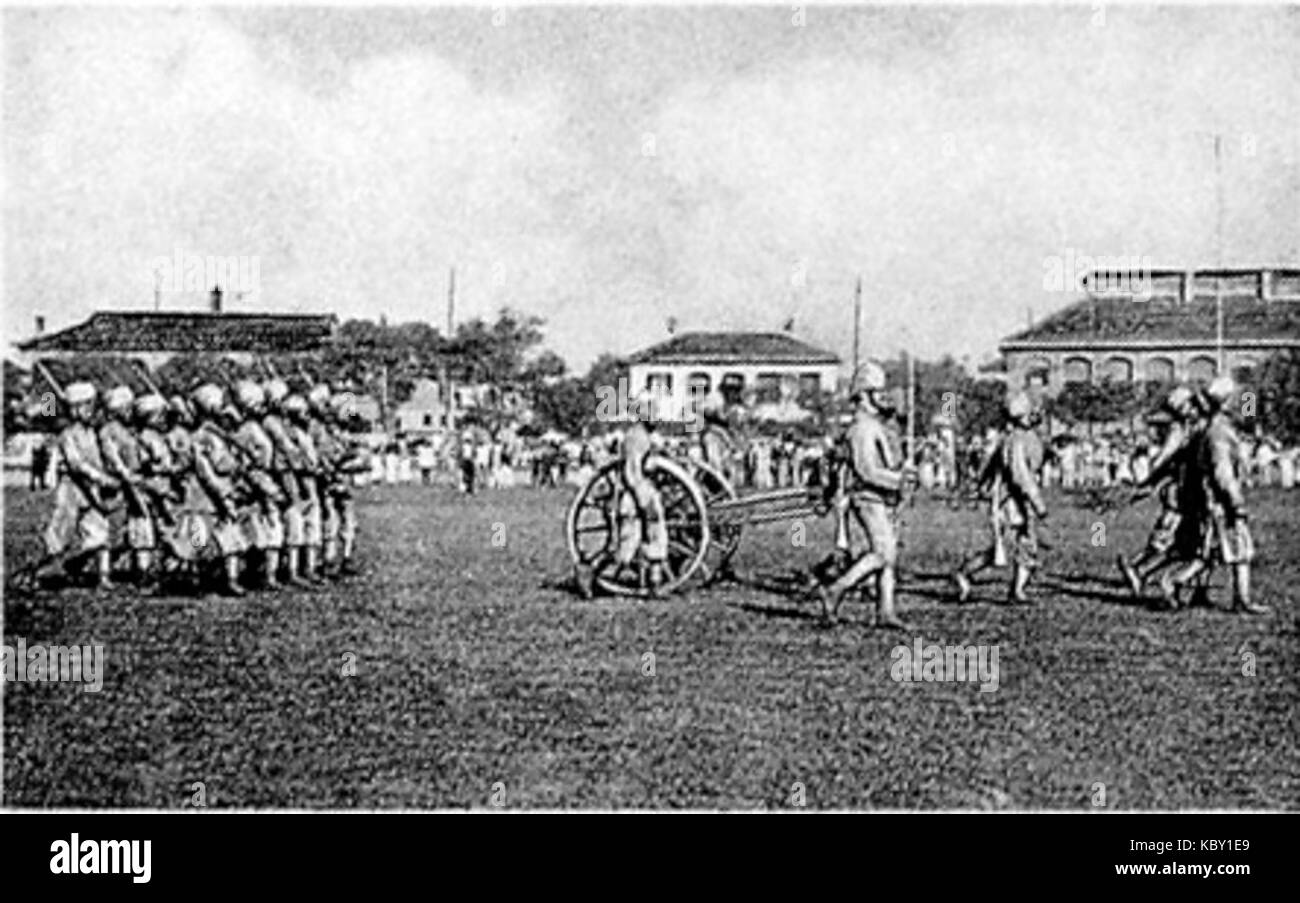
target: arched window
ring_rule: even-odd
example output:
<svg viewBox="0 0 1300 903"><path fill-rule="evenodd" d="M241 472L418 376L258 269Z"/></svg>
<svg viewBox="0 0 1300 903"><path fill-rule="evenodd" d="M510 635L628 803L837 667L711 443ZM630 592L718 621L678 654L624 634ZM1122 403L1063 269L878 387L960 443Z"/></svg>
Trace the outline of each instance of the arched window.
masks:
<svg viewBox="0 0 1300 903"><path fill-rule="evenodd" d="M1154 357L1147 361L1145 368L1146 379L1151 382L1162 383L1172 383L1175 378L1175 366L1173 361L1166 357Z"/></svg>
<svg viewBox="0 0 1300 903"><path fill-rule="evenodd" d="M1037 357L1028 361L1025 367L1025 375L1024 380L1027 387L1036 385L1045 386L1049 384L1052 367L1049 359L1041 357Z"/></svg>
<svg viewBox="0 0 1300 903"><path fill-rule="evenodd" d="M1132 382L1134 369L1132 361L1126 358L1117 356L1109 358L1105 363L1104 372L1104 378L1113 382Z"/></svg>
<svg viewBox="0 0 1300 903"><path fill-rule="evenodd" d="M1201 355L1189 361L1188 368L1188 380L1195 383L1207 383L1217 376L1217 365L1215 359Z"/></svg>
<svg viewBox="0 0 1300 903"><path fill-rule="evenodd" d="M1070 383L1090 382L1092 378L1092 364L1089 359L1081 357L1073 357L1065 360L1063 377L1065 382Z"/></svg>

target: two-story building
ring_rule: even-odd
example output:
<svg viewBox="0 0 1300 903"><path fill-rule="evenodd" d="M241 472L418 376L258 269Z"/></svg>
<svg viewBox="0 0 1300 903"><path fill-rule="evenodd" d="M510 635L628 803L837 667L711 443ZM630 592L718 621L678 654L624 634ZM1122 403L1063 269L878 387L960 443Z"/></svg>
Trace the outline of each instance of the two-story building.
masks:
<svg viewBox="0 0 1300 903"><path fill-rule="evenodd" d="M841 361L837 355L815 347L787 333L773 332L684 332L630 357L628 380L632 394L647 393L655 399L656 417L668 420L682 419L689 397L698 400L718 391L728 404L771 405L790 402L836 388Z"/></svg>

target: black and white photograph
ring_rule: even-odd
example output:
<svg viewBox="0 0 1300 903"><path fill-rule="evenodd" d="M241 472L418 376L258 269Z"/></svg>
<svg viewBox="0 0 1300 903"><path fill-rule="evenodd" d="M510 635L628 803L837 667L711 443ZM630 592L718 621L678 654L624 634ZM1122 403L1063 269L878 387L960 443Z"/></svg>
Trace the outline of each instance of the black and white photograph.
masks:
<svg viewBox="0 0 1300 903"><path fill-rule="evenodd" d="M4 431L1 806L24 813L798 813L1274 813L1300 810L1300 486L1300 7L1130 4L599 5L466 2L460 5L4 6L2 22ZM1252 827L1237 820L1229 845L1201 864L1137 830L1125 854L1226 887L1250 872ZM56 875L107 869L92 822L36 865ZM117 866L148 882L145 852Z"/></svg>

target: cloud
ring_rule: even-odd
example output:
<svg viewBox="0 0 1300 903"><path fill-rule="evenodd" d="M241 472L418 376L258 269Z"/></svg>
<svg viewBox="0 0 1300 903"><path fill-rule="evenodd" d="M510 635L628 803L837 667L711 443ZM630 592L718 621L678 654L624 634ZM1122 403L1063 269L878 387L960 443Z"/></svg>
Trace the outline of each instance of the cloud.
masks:
<svg viewBox="0 0 1300 903"><path fill-rule="evenodd" d="M462 316L489 315L502 304L545 307L576 262L576 244L553 222L548 198L554 178L573 164L572 153L560 157L554 132L562 119L557 92L538 83L515 95L481 93L458 71L430 54L371 55L352 63L337 89L325 93L286 77L274 60L259 59L248 38L212 12L83 12L9 20L11 45L31 56L21 65L9 53L12 97L6 109L11 193L6 218L8 293L25 312L43 311L54 326L66 325L101 307L147 307L152 301L150 262L179 248L191 254L259 257L262 306L285 310L337 310L344 315L443 320L447 268L457 264ZM201 297L167 296L168 307L198 306ZM5 324L19 337L27 332L28 315Z"/></svg>

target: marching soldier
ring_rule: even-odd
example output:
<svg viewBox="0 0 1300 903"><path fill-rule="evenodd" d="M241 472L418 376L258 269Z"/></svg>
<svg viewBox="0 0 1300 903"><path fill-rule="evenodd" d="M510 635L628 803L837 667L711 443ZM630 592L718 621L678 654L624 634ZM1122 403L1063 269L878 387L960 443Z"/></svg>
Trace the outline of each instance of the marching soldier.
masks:
<svg viewBox="0 0 1300 903"><path fill-rule="evenodd" d="M1187 386L1176 386L1164 402L1165 434L1160 449L1153 458L1145 476L1135 484L1134 501L1154 490L1158 493L1161 510L1147 540L1145 548L1130 561L1120 554L1117 564L1134 598L1140 596L1144 586L1160 568L1169 563L1181 519L1178 489L1184 478L1183 470L1189 466L1189 450L1194 436L1201 428L1196 394Z"/></svg>
<svg viewBox="0 0 1300 903"><path fill-rule="evenodd" d="M135 411L138 433L140 491L141 499L147 507L151 539L150 550L157 547L160 537L172 555L183 560L188 558L188 552L181 547L175 532L177 521L170 506L184 502L183 491L172 450L163 431L167 410L167 401L158 394L148 393L135 400ZM152 552L142 552L147 557L141 569L152 576L154 562L150 560Z"/></svg>
<svg viewBox="0 0 1300 903"><path fill-rule="evenodd" d="M337 476L331 485L330 494L337 521L339 555L338 574L346 575L359 573L353 560L357 535L357 520L352 480L356 474L370 471L369 453L364 441L351 433L362 429L362 421L357 415L354 393L345 391L335 394L330 401L330 411L335 436L341 446L334 469Z"/></svg>
<svg viewBox="0 0 1300 903"><path fill-rule="evenodd" d="M296 586L308 585L299 577L299 558L305 542L305 525L302 496L297 475L304 470L304 463L297 445L290 436L283 414L282 404L289 393L288 385L282 379L274 378L264 384L265 409L261 417L261 426L270 441L272 450L270 471L280 489L280 521L282 528L284 579L286 583Z"/></svg>
<svg viewBox="0 0 1300 903"><path fill-rule="evenodd" d="M244 380L234 386L236 408L229 413L232 440L245 458L245 483L251 490L252 504L245 513L244 522L248 542L257 553L258 580L263 589L278 589L282 549L285 543L285 529L282 517L284 498L283 484L275 476L275 446L263 426L262 420L265 413L265 394L263 388L255 382Z"/></svg>
<svg viewBox="0 0 1300 903"><path fill-rule="evenodd" d="M977 489L987 487L990 498L990 520L994 535L988 548L967 559L953 575L959 603L968 601L971 590L971 578L987 567L1001 566L1006 548L1011 552L1012 574L1007 601L1013 604L1029 604L1026 591L1033 569L1037 566L1038 544L1037 522L1045 518L1048 513L1038 485L1038 476L1043 460L1043 445L1033 428L1033 412L1031 400L1021 392L1009 399L1006 410L1007 431L991 455L977 483Z"/></svg>
<svg viewBox="0 0 1300 903"><path fill-rule="evenodd" d="M318 455L319 469L317 492L320 517L321 553L321 573L331 573L338 561L340 522L340 490L347 477L339 471L345 449L332 421L331 397L328 385L318 384L310 388L306 396L308 411L308 432Z"/></svg>
<svg viewBox="0 0 1300 903"><path fill-rule="evenodd" d="M218 385L204 384L197 388L192 395L197 424L191 445L194 471L198 484L207 499L212 516L211 535L223 562L223 593L233 596L244 596L244 591L239 584L242 555L247 547L239 527L238 501L236 495L236 479L241 465L219 420L224 408L224 394Z"/></svg>
<svg viewBox="0 0 1300 903"><path fill-rule="evenodd" d="M1222 562L1232 568L1234 610L1250 614L1265 614L1269 607L1254 603L1251 598L1250 565L1254 555L1254 543L1248 524L1248 514L1242 487L1240 440L1227 411L1227 404L1236 394L1236 386L1229 377L1217 377L1206 387L1204 397L1208 420L1192 441L1189 463L1179 489L1181 512L1178 547L1183 568L1162 575L1161 588L1166 606L1171 609L1178 608L1180 591Z"/></svg>
<svg viewBox="0 0 1300 903"><path fill-rule="evenodd" d="M126 540L132 559L132 576L137 584L148 584L152 578L153 555L156 541L152 512L142 490L142 455L139 443L129 425L133 417L135 399L131 390L124 386L117 386L104 393L103 402L107 418L99 432L100 447L106 470L117 479L126 503Z"/></svg>
<svg viewBox="0 0 1300 903"><path fill-rule="evenodd" d="M877 627L907 628L895 612L895 590L898 543L892 511L900 502L907 480L906 473L896 460L884 421L886 378L883 368L874 362L866 362L853 375L850 394L856 411L843 440L845 483L844 490L851 515L864 527L870 547L829 585L819 584L816 591L821 602L824 621L834 622L844 593L874 576L877 584Z"/></svg>
<svg viewBox="0 0 1300 903"><path fill-rule="evenodd" d="M63 391L61 399L67 406L70 421L59 434L55 444L58 457L58 477L51 520L43 535L47 555L31 569L31 581L38 582L41 575L67 556L75 537L78 555L93 556L99 589L111 589L108 508L104 496L117 488L118 482L105 467L96 433L91 424L97 392L92 384L85 382L74 382Z"/></svg>
<svg viewBox="0 0 1300 903"><path fill-rule="evenodd" d="M283 407L288 435L298 451L297 461L299 468L295 473L298 485L303 522L302 542L299 548L298 573L302 580L313 583L320 582L318 572L323 532L323 517L319 487L322 470L320 455L311 434L307 399L293 393L284 400Z"/></svg>

